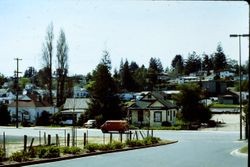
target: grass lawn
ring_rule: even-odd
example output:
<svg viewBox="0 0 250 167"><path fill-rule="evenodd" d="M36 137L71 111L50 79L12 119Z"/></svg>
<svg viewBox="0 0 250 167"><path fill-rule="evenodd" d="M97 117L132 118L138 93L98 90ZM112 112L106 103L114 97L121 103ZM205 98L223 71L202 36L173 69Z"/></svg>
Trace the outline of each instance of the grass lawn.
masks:
<svg viewBox="0 0 250 167"><path fill-rule="evenodd" d="M213 108L238 108L239 106L240 105L232 104L223 104L217 103L213 103L213 105L212 103L210 107Z"/></svg>
<svg viewBox="0 0 250 167"><path fill-rule="evenodd" d="M241 153L243 153L247 154L248 150L248 146L244 146L246 147L242 147L240 150Z"/></svg>

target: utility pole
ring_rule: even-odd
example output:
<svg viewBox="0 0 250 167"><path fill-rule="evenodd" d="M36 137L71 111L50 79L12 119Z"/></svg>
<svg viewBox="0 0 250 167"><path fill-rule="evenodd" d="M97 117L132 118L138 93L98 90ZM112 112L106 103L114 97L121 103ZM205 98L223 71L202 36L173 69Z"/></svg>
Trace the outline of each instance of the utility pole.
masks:
<svg viewBox="0 0 250 167"><path fill-rule="evenodd" d="M23 59L16 58L13 60L17 61L17 68L15 72L16 80L16 128L18 128L18 124L19 120L18 119L18 98L19 84L19 73L22 73L20 72L19 71L19 61Z"/></svg>
<svg viewBox="0 0 250 167"><path fill-rule="evenodd" d="M242 92L241 87L242 81L241 66L241 37L249 37L249 34L230 34L230 37L238 37L239 39L239 82L240 80L239 87L239 101L240 117L240 140L242 140Z"/></svg>

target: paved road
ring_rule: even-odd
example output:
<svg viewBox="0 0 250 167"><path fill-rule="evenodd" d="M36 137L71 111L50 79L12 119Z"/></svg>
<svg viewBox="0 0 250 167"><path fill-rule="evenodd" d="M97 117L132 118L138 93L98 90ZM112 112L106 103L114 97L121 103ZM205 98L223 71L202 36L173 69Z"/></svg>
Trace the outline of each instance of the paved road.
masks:
<svg viewBox="0 0 250 167"><path fill-rule="evenodd" d="M136 150L125 152L107 154L89 157L80 158L72 160L61 161L52 163L45 164L33 165L35 167L41 166L52 167L58 167L56 166L65 167L83 167L81 166L88 167L107 167L111 166L128 167L154 167L158 166L171 167L247 167L247 157L234 156L230 154L232 151L245 145L247 143L243 141L238 141L238 132L232 131L162 131L156 131L155 135L160 137L166 139L178 140L179 142L175 144L151 148Z"/></svg>

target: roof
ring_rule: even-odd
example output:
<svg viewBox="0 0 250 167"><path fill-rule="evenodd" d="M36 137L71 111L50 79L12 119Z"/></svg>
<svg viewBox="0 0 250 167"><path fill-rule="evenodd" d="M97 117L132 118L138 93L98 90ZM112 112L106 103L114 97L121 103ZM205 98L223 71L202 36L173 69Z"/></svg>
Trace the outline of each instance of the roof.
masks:
<svg viewBox="0 0 250 167"><path fill-rule="evenodd" d="M167 100L164 97L165 94L161 92L149 92L143 97L149 96L147 95L151 95L155 97L151 99L153 100L149 100L148 98L142 98L142 99L135 102L133 104L129 106L129 109L155 109L157 108L150 106L153 104L157 101L163 105L163 108L167 109L176 108L177 108L177 106L171 103Z"/></svg>
<svg viewBox="0 0 250 167"><path fill-rule="evenodd" d="M80 109L87 109L88 107L89 102L90 104L90 99L88 98L67 98L66 100L63 108L66 109L73 109L71 108Z"/></svg>

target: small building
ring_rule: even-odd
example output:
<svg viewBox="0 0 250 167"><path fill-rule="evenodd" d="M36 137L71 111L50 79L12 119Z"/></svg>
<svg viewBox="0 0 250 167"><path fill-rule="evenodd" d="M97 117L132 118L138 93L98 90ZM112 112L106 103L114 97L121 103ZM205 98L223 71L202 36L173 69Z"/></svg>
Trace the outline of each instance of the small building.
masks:
<svg viewBox="0 0 250 167"><path fill-rule="evenodd" d="M90 99L88 98L67 98L64 105L63 106L63 110L61 112L63 116L63 121L72 122L68 124L72 124L73 122L73 120L77 122L81 114L85 113L88 108L90 101Z"/></svg>
<svg viewBox="0 0 250 167"><path fill-rule="evenodd" d="M167 100L167 96L164 93L160 92L148 92L148 93L144 95L141 99L136 101L129 106L128 108L130 120L130 123L137 126L162 126L162 124L167 123L174 125L176 121L176 115L178 110L177 106L171 103Z"/></svg>
<svg viewBox="0 0 250 167"><path fill-rule="evenodd" d="M55 107L55 106L50 105L48 102L43 100L40 96L30 95L22 95L24 96L20 96L18 102L18 120L22 122L26 121L27 122L31 123L35 123L38 117L40 117L42 112L45 111L51 114L55 113L57 110ZM10 113L11 119L14 123L16 120L16 101L15 101L8 105L8 110Z"/></svg>

